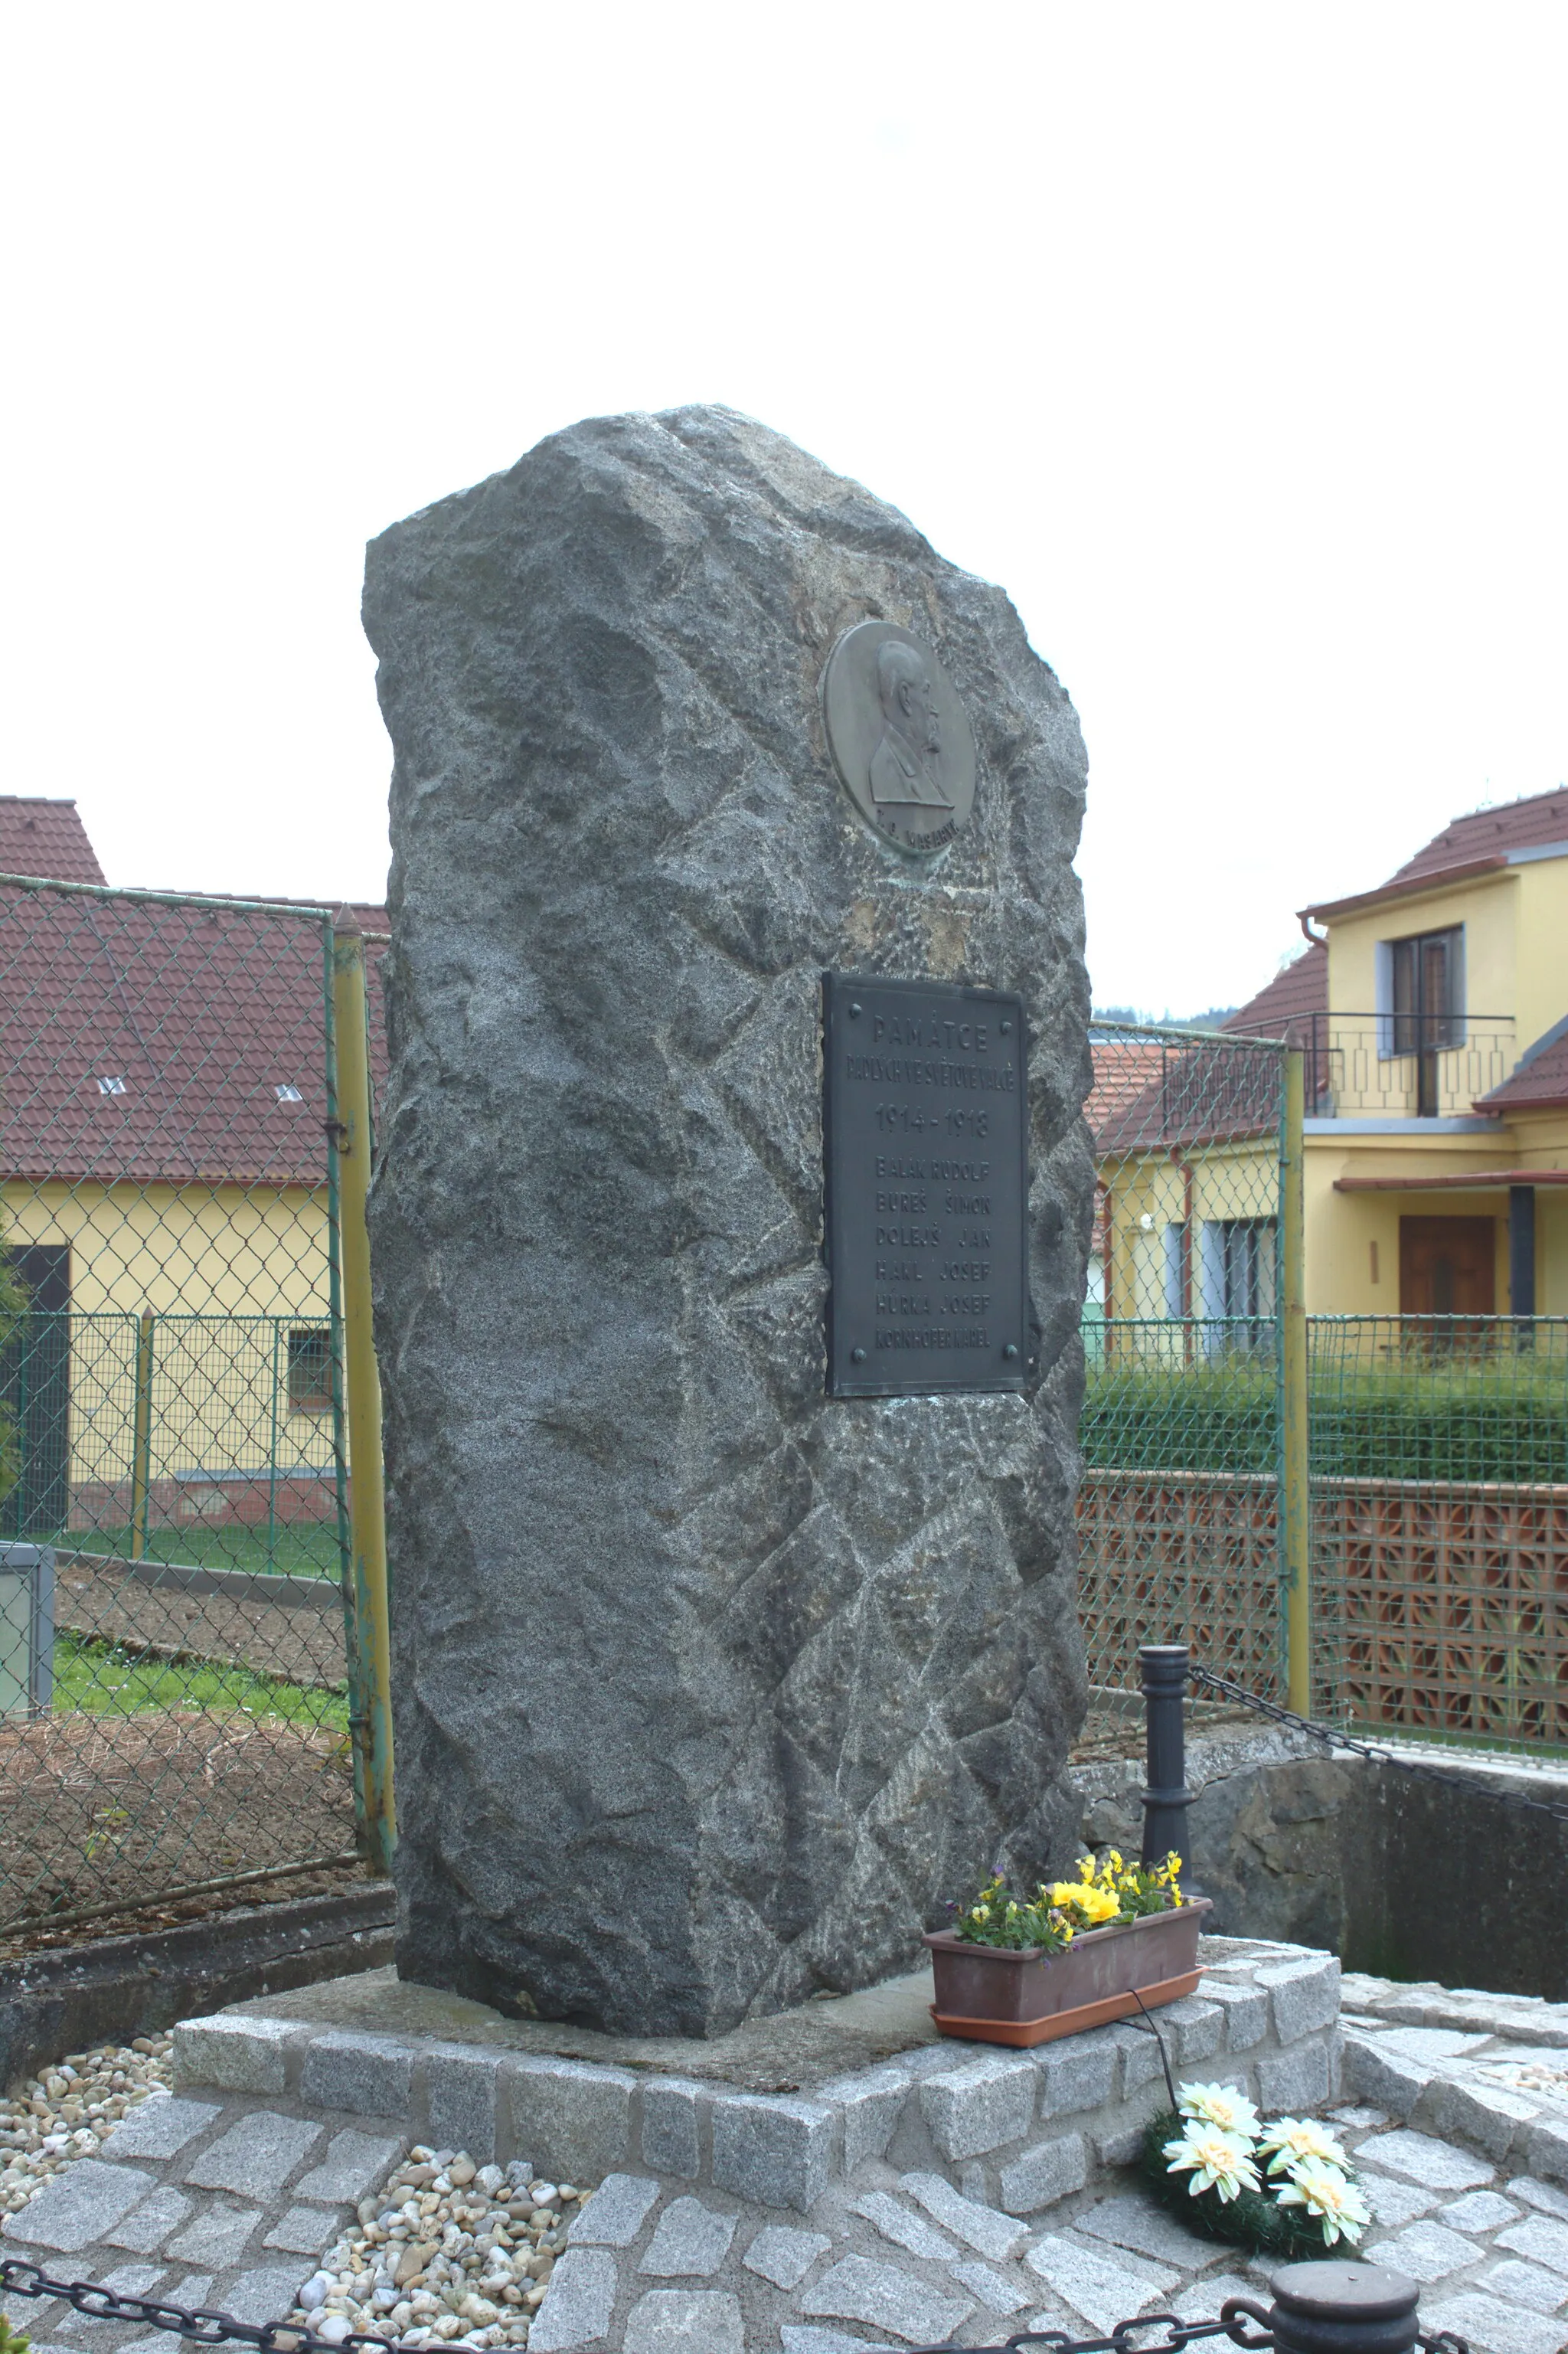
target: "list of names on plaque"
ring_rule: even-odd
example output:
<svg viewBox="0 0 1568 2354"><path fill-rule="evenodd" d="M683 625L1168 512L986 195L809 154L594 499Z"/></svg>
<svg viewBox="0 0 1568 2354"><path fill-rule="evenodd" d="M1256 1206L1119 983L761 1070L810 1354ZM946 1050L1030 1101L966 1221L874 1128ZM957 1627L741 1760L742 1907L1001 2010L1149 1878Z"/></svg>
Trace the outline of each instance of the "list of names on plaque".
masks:
<svg viewBox="0 0 1568 2354"><path fill-rule="evenodd" d="M1027 1185L1027 1067L1022 1001L1014 994L940 983L827 975L824 985L824 1140L825 1235L831 1285L828 1312L829 1392L841 1396L1022 1389L1028 1374Z"/></svg>

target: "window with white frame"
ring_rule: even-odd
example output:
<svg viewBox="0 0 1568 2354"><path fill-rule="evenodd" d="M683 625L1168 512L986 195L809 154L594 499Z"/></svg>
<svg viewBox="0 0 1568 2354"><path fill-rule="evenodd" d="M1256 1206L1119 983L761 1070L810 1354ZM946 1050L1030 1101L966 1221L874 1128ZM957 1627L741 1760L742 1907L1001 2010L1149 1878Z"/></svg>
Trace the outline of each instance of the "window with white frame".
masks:
<svg viewBox="0 0 1568 2354"><path fill-rule="evenodd" d="M1273 1217L1204 1221L1202 1231L1202 1315L1211 1325L1210 1347L1270 1348L1273 1344L1274 1320L1277 1312L1277 1225Z"/></svg>
<svg viewBox="0 0 1568 2354"><path fill-rule="evenodd" d="M1181 1222L1168 1222L1163 1228L1163 1311L1167 1320L1180 1320L1186 1314L1185 1291L1186 1225Z"/></svg>

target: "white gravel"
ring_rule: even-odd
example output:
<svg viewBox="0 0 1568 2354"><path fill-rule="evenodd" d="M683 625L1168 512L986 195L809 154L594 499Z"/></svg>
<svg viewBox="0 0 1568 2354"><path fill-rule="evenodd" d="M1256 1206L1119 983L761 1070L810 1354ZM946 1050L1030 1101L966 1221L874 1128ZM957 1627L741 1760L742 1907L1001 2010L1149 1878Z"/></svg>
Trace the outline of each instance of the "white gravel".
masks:
<svg viewBox="0 0 1568 2354"><path fill-rule="evenodd" d="M526 2346L532 2313L540 2303L569 2224L590 2192L536 2177L524 2161L480 2167L464 2153L415 2147L381 2192L360 2202L358 2225L331 2248L291 2316L333 2341L364 2330L396 2336L410 2347L457 2345L479 2349Z"/></svg>
<svg viewBox="0 0 1568 2354"><path fill-rule="evenodd" d="M16 2214L61 2168L79 2158L93 2155L116 2123L152 2091L169 2088L171 2036L138 2037L129 2047L107 2046L68 2056L29 2081L20 2097L0 2099L0 2215Z"/></svg>
<svg viewBox="0 0 1568 2354"><path fill-rule="evenodd" d="M358 2222L329 2250L290 2318L308 2323L332 2341L363 2330L397 2337L411 2347L523 2348L527 2345L530 2318L542 2298L568 2226L591 2192L538 2177L525 2162L480 2167L465 2153L415 2147L381 2191L359 2202ZM96 2152L115 2124L150 2092L170 2088L172 2038L160 2035L70 2055L29 2082L19 2098L0 2100L0 2215L15 2214L65 2166Z"/></svg>

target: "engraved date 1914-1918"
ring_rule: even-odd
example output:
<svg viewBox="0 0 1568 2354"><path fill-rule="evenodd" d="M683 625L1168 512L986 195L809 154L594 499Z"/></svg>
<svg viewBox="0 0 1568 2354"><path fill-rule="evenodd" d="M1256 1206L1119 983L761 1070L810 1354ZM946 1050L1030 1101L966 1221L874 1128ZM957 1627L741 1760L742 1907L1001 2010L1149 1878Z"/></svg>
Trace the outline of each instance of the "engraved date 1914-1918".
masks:
<svg viewBox="0 0 1568 2354"><path fill-rule="evenodd" d="M990 1115L986 1111L957 1108L939 1111L918 1103L879 1103L873 1108L877 1127L882 1132L935 1132L982 1140L990 1135Z"/></svg>

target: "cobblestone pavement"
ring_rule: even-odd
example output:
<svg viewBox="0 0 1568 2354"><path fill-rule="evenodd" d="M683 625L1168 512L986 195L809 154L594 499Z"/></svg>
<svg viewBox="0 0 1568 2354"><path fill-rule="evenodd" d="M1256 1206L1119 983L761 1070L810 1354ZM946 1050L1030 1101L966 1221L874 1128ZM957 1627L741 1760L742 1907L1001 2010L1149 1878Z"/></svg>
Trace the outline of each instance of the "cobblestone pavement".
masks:
<svg viewBox="0 0 1568 2354"><path fill-rule="evenodd" d="M1568 2004L1353 1974L1341 1978L1343 2082L1357 2096L1374 2101L1402 2121L1463 2138L1501 2164L1568 2184Z"/></svg>
<svg viewBox="0 0 1568 2354"><path fill-rule="evenodd" d="M165 2052L96 2052L50 2073L0 2123L11 2150L0 2183L0 2246L65 2274L260 2320L309 2317L331 2338L370 2326L423 2346L524 2347L537 2354L850 2354L943 2340L982 2346L1026 2326L1090 2335L1139 2313L1214 2316L1224 2296L1263 2290L1268 2268L1187 2232L1124 2170L1020 2218L988 2200L984 2168L955 2160L949 2177L868 2158L798 2211L630 2168L589 2187L408 2143L395 2121L351 2115L285 2094L281 2045L296 2030L243 2010L181 2031L198 2043L225 2029L243 2091L164 2087ZM1568 2354L1568 2005L1353 1977L1343 1980L1344 2093L1329 2111L1355 2156L1375 2219L1361 2249L1420 2284L1424 2328L1456 2330L1480 2354ZM78 2354L165 2353L173 2339L11 2296L6 2317L41 2346ZM473 2105L478 2131L487 2062L469 2046L432 2046L446 2052L442 2115ZM1216 2052L1182 2073L1224 2081L1241 2063ZM374 2038L338 2036L362 2061Z"/></svg>
<svg viewBox="0 0 1568 2354"><path fill-rule="evenodd" d="M942 2339L981 2345L1027 2324L1086 2335L1142 2310L1208 2316L1227 2295L1259 2293L1267 2268L1191 2235L1126 2179L1107 2193L1079 2195L1027 2221L966 2198L941 2177L870 2166L800 2216L630 2173L611 2176L584 2202L576 2186L540 2182L524 2164L478 2168L454 2152L416 2152L332 2116L285 2115L255 2095L202 2101L154 2092L101 2144L47 2181L3 2230L5 2249L131 2293L217 2306L250 2321L312 2313L334 2336L355 2325L387 2326L422 2344L527 2345L532 2354L613 2347L639 2354L838 2354ZM1568 2190L1499 2168L1470 2146L1406 2127L1370 2104L1331 2110L1353 2150L1377 2219L1364 2249L1422 2284L1424 2327L1457 2329L1483 2354L1560 2354L1568 2342ZM90 2354L147 2353L174 2340L11 2297L7 2317L41 2346Z"/></svg>

